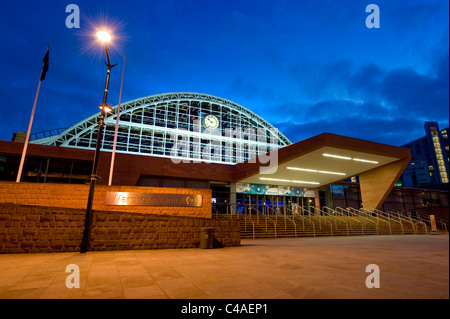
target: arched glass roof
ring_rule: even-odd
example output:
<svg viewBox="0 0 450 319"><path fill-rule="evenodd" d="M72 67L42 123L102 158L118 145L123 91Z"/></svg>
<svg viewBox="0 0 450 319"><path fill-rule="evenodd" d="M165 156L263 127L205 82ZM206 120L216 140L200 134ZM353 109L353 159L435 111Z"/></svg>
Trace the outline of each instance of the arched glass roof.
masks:
<svg viewBox="0 0 450 319"><path fill-rule="evenodd" d="M179 92L154 95L137 99L121 104L119 115L119 124L116 149L117 152L166 157L182 161L195 160L232 164L238 163L292 143L285 136L264 119L248 109L231 101L211 95L196 93ZM32 141L32 143L89 149L95 149L100 112L76 124L57 135ZM102 150L112 150L117 116L117 105L105 120L106 124L102 144Z"/></svg>

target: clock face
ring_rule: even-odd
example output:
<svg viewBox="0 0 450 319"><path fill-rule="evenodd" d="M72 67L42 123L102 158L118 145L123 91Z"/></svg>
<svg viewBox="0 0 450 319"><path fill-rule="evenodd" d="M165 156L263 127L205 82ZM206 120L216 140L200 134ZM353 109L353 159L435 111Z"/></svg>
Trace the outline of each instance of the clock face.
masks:
<svg viewBox="0 0 450 319"><path fill-rule="evenodd" d="M204 119L204 126L209 130L214 130L218 128L219 126L219 120L216 116L212 115L207 115Z"/></svg>

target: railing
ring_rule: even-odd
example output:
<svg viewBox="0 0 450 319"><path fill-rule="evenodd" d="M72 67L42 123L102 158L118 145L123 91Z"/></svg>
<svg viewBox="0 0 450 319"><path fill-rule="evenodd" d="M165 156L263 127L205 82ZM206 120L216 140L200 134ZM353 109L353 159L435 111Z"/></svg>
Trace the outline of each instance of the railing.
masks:
<svg viewBox="0 0 450 319"><path fill-rule="evenodd" d="M376 209L374 209L372 210L383 217L388 219L390 225L391 227L391 221L394 222L399 223L402 231L402 234L404 234L404 229L403 225L401 221L401 219L397 220L394 218L392 217L396 217L394 215L386 211L387 212Z"/></svg>
<svg viewBox="0 0 450 319"><path fill-rule="evenodd" d="M314 222L295 211L288 208L284 206L284 209L291 212L291 215L294 216L294 214L298 216L302 219L303 229L304 232L305 230L305 226L304 222L305 220L311 223L312 224L313 232L313 236L316 237L315 227L315 223Z"/></svg>
<svg viewBox="0 0 450 319"><path fill-rule="evenodd" d="M297 229L295 221L280 213L278 209L274 209L273 207L267 206L266 206L268 210L272 210L273 211L275 216L281 215L284 219L284 223L285 229L283 230L287 231L287 220L288 220L293 223L294 227L294 229L295 239L297 236Z"/></svg>
<svg viewBox="0 0 450 319"><path fill-rule="evenodd" d="M243 213L238 210L236 206L236 215L239 219L239 216L243 216L246 220L250 221L252 225L252 238L255 239L255 225L253 220L252 220ZM244 229L246 232L247 228L247 224L248 223L244 222Z"/></svg>
<svg viewBox="0 0 450 319"><path fill-rule="evenodd" d="M321 222L322 220L330 224L330 231L332 237L333 235L333 227L332 223L328 220L324 218L319 215L318 215L314 212L318 209L312 206L311 206L313 209L313 215L318 218L319 222L319 229L322 230ZM308 213L309 217L311 215L311 211L310 211L299 206L299 209L304 212Z"/></svg>
<svg viewBox="0 0 450 319"><path fill-rule="evenodd" d="M326 215L334 218L336 230L338 227L337 220L338 222L338 220L345 223L347 232L347 236L350 236L349 227L349 226L348 222L340 218L336 215L332 214L329 213L330 210L334 212L335 212L334 210L326 206L324 206L322 210L320 210L322 213Z"/></svg>
<svg viewBox="0 0 450 319"><path fill-rule="evenodd" d="M272 222L274 231L274 237L278 238L280 229L284 221L284 231L288 230L288 223L291 222L294 226L294 236L298 238L300 221L305 232L305 221L311 224L313 236L317 237L317 225L322 231L322 223L329 224L331 237L335 235L335 229L338 229L338 223L344 223L346 228L347 236L350 236L350 229L354 227L355 221L361 225L362 236L367 233L367 226L372 222L375 226L376 234L380 235L380 224L386 223L389 229L389 235L400 229L403 235L407 231L411 234L411 227L414 234L418 234L421 226L428 235L427 223L431 226L428 214L419 211L415 211L415 217L408 211L389 210L383 211L376 209L369 210L362 208L359 210L351 207L345 208L340 207L332 208L323 205L322 210L312 206L306 208L298 206L296 210L284 205L280 206L262 205L260 207L256 205L228 203L226 206L226 214L222 213L225 208L224 205L220 211L214 204L212 207L212 216L218 218L244 218L243 227L247 232L248 223L251 223L253 239L256 237L256 225L262 225L261 230L265 227L265 232L269 231L268 225ZM439 218L435 219L440 228L447 230L446 222ZM399 227L393 228L394 223L399 223ZM264 219L262 223L259 222L262 217ZM281 221L277 220L281 217ZM291 232L293 228L289 228Z"/></svg>
<svg viewBox="0 0 450 319"><path fill-rule="evenodd" d="M219 215L223 218L225 219L226 217L214 206L212 206L213 212L214 213L215 211L216 217L217 219L219 216Z"/></svg>
<svg viewBox="0 0 450 319"><path fill-rule="evenodd" d="M419 231L417 223L418 224L422 224L426 233L427 233L427 228L425 223L419 220L412 218L412 216L410 216L406 215L399 211L395 210L395 211L401 219L411 223L415 229L415 233L418 234Z"/></svg>
<svg viewBox="0 0 450 319"><path fill-rule="evenodd" d="M405 234L403 225L401 221L402 220L396 220L394 215L388 211L383 211L376 209L372 209L375 211L380 215L388 219L389 223L391 223L391 221L395 222L400 224L400 227L403 235Z"/></svg>
<svg viewBox="0 0 450 319"><path fill-rule="evenodd" d="M265 230L268 231L268 221L270 221L273 223L274 227L274 237L277 238L277 230L275 221L272 220L272 219L261 212L256 208L255 209L254 205L245 205L243 206L248 206L251 215L251 211L254 210L257 214L257 222L259 225L259 216L261 215L265 220Z"/></svg>
<svg viewBox="0 0 450 319"><path fill-rule="evenodd" d="M404 215L398 211L396 210L388 210L387 212L394 216L397 215L397 217L400 221L404 221L410 223L411 223L414 233L417 234L418 232L417 222L418 223L422 223L424 226L426 231L426 227L425 223L422 222L417 220L415 224L413 220L413 219L410 215L409 217Z"/></svg>
<svg viewBox="0 0 450 319"><path fill-rule="evenodd" d="M352 218L354 218L349 215L357 216L362 219L375 225L376 234L378 235L378 225L376 221L374 221L374 220L362 215L358 210L354 209L346 209L339 207L335 207L336 211L341 211L341 214L347 214L348 217ZM365 227L366 225L362 222L360 221L364 226ZM355 220L359 221L356 219L355 219Z"/></svg>
<svg viewBox="0 0 450 319"><path fill-rule="evenodd" d="M431 227L430 215L434 215L432 214L416 210L416 215L418 218L420 220L425 223L425 222L429 224L431 229L432 225ZM438 221L446 232L447 232L447 228L446 224L448 223L448 220L447 220L435 215L435 219L438 224Z"/></svg>
<svg viewBox="0 0 450 319"><path fill-rule="evenodd" d="M68 128L55 128L57 129L46 130L41 132L33 133L30 134L30 140L33 140L41 138L49 137L53 136L58 135L66 130Z"/></svg>
<svg viewBox="0 0 450 319"><path fill-rule="evenodd" d="M388 224L389 232L390 235L392 235L392 230L390 220L385 220L384 218L380 217L379 213L375 210L369 210L362 208L359 210L360 214L366 214L366 216L373 217L377 223L377 224L379 228L379 223L380 221ZM355 208L354 210L356 211Z"/></svg>
<svg viewBox="0 0 450 319"><path fill-rule="evenodd" d="M365 212L360 210L358 210L352 207L348 207L347 209L351 212L360 217L375 223L376 229L376 234L379 235L379 220L375 213L374 214ZM383 222L387 222L385 221L383 220Z"/></svg>

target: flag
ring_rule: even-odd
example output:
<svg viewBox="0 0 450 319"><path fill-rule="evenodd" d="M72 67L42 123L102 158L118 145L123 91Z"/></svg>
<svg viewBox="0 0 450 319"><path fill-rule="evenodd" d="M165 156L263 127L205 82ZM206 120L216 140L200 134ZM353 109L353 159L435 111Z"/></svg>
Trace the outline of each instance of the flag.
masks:
<svg viewBox="0 0 450 319"><path fill-rule="evenodd" d="M49 50L47 46L47 50L45 55L43 59L43 63L44 63L41 74L40 81L44 80L49 67Z"/></svg>

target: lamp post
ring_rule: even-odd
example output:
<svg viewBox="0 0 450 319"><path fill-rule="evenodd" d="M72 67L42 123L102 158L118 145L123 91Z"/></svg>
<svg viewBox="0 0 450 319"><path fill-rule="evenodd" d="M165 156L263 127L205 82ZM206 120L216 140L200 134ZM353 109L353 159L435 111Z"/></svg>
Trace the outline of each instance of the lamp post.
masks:
<svg viewBox="0 0 450 319"><path fill-rule="evenodd" d="M104 120L106 116L107 110L111 108L106 104L109 85L110 74L111 70L116 64L112 65L110 62L109 52L107 46L107 42L111 40L111 35L105 31L98 31L97 36L105 45L106 58L107 60L105 63L107 67L107 71L105 87L102 104L100 106L101 110L100 117L98 124L98 131L93 163L92 173L90 177L90 186L88 200L85 217L84 227L80 249L81 254L87 252L92 218L92 208L95 185L98 178L97 174L98 162L103 132L103 128L105 124Z"/></svg>

